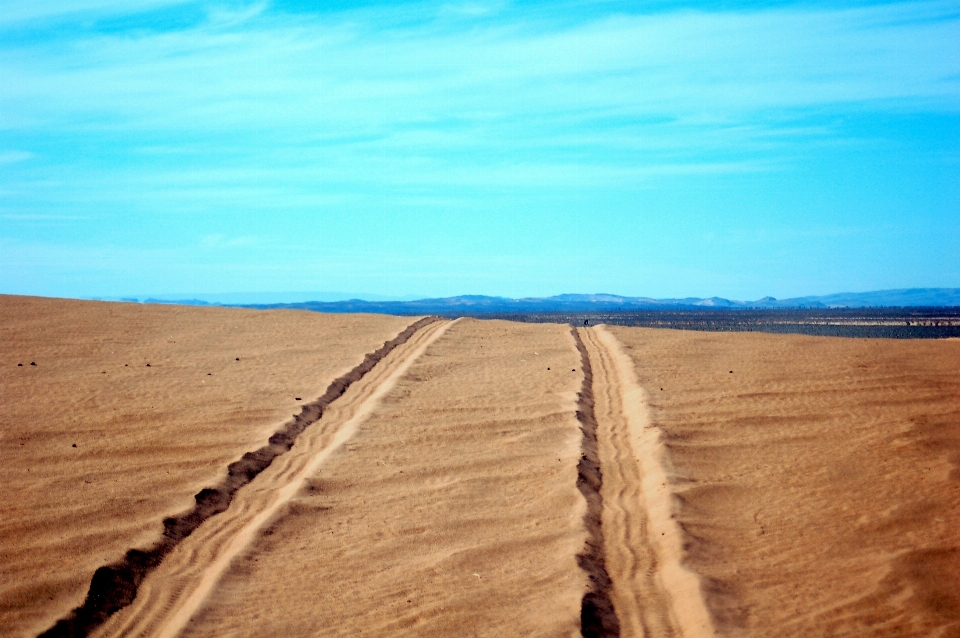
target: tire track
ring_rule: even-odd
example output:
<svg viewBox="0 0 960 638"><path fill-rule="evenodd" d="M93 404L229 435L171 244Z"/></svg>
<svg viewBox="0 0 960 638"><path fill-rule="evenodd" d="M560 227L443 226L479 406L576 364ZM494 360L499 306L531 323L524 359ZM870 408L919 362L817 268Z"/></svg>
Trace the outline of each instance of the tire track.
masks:
<svg viewBox="0 0 960 638"><path fill-rule="evenodd" d="M170 637L178 635L201 608L232 561L246 550L266 525L277 517L328 457L349 439L417 358L450 327L451 321L427 326L400 345L365 376L354 384L341 400L329 406L326 418L301 436L293 450L279 459L244 490L238 493L231 509L198 528L195 534L173 550L151 576L144 581L133 604L109 620L97 636L155 636Z"/></svg>
<svg viewBox="0 0 960 638"><path fill-rule="evenodd" d="M620 636L620 625L610 596L611 580L606 568L602 516L604 508L602 487L603 479L601 472L598 439L598 425L595 413L591 359L577 329L573 328L571 332L581 357L581 367L584 376L581 389L578 395L577 417L581 425L582 437L577 485L587 504L584 521L588 536L583 550L577 557L579 566L587 573L591 586L583 596L581 604L581 633L584 638L600 638Z"/></svg>
<svg viewBox="0 0 960 638"><path fill-rule="evenodd" d="M665 451L661 443L659 430L650 423L644 392L637 381L632 362L611 333L600 327L579 330L591 362L600 467L603 473L601 495L606 565L611 582L610 597L624 636L639 637L701 638L715 635L696 575L682 567L682 536L672 514L672 495L663 463Z"/></svg>
<svg viewBox="0 0 960 638"><path fill-rule="evenodd" d="M227 467L227 477L217 486L201 490L195 497L196 505L183 514L165 519L163 536L157 544L148 550L131 549L118 562L98 568L94 574L84 603L42 634L43 638L86 636L97 630L115 614L132 603L147 575L153 571L205 521L228 510L238 491L289 451L303 431L321 419L326 409L395 349L404 345L424 329L439 320L434 317L426 317L413 323L373 353L368 353L362 362L349 372L333 381L319 399L303 406L301 412L269 438L267 445L245 455Z"/></svg>

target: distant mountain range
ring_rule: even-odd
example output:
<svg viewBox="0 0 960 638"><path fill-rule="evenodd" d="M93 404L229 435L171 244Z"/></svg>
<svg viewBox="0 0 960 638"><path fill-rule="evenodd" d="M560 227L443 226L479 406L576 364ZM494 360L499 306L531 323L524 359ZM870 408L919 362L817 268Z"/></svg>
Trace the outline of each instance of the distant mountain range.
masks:
<svg viewBox="0 0 960 638"><path fill-rule="evenodd" d="M467 295L454 297L405 301L380 301L355 299L338 301L312 301L278 304L241 304L245 307L305 309L324 312L339 313L361 312L406 315L436 314L441 315L457 315L594 312L627 312L637 310L671 310L746 309L920 307L960 307L960 288L925 288L921 289L904 289L778 299L767 297L754 301L737 301L717 297L697 298L655 299L646 297L630 297L608 294L567 294L550 297L513 299L501 297ZM178 303L205 303L194 300Z"/></svg>
<svg viewBox="0 0 960 638"><path fill-rule="evenodd" d="M197 305L222 305L226 306L290 304L308 302L334 302L358 299L370 301L410 301L418 298L414 296L383 296L374 294L325 291L302 292L255 292L233 293L189 293L154 295L144 301L154 303L169 303ZM135 299L119 297L105 300L139 301Z"/></svg>

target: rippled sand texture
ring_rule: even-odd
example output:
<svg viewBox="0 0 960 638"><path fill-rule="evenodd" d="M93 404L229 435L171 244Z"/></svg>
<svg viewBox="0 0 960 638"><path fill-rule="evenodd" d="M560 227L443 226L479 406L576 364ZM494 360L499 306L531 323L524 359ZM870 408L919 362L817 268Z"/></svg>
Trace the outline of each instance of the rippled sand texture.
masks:
<svg viewBox="0 0 960 638"><path fill-rule="evenodd" d="M635 362L640 383L649 391L653 422L664 430L680 497L679 517L688 541L686 563L702 576L709 608L723 636L960 636L960 341L910 341L847 339L744 333L708 333L610 327Z"/></svg>
<svg viewBox="0 0 960 638"><path fill-rule="evenodd" d="M223 579L184 636L259 635L392 636L571 636L579 634L580 601L586 582L574 556L583 548L583 502L576 486L581 433L575 415L576 392L580 385L579 360L567 327L463 320L456 323L422 355L347 443L329 457L282 515L273 522Z"/></svg>
<svg viewBox="0 0 960 638"><path fill-rule="evenodd" d="M228 464L258 447L303 404L324 393L328 384L405 328L415 318L138 305L2 296L0 300L0 381L3 409L0 413L0 484L5 492L0 504L0 627L4 636L35 636L83 601L95 569L120 557L131 547L149 547L160 536L162 519L193 507L195 493L222 478Z"/></svg>
<svg viewBox="0 0 960 638"><path fill-rule="evenodd" d="M640 637L921 636L960 637L960 341L898 341L602 327L576 329L563 325L118 304L0 296L0 486L0 635L34 636L50 627L84 601L94 571L121 558L131 548L165 547L130 603L93 633L97 636L577 636ZM233 466L239 487L194 500L200 489L225 485L228 465L268 443L271 464ZM196 505L207 513L190 528L181 516ZM166 523L169 546L157 544Z"/></svg>

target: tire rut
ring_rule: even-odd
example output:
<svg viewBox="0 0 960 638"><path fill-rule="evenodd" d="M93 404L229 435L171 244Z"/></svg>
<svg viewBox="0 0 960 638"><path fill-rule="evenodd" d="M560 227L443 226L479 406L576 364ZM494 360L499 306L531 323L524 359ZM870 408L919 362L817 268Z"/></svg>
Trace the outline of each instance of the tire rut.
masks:
<svg viewBox="0 0 960 638"><path fill-rule="evenodd" d="M603 480L600 464L598 437L598 424L596 419L593 386L593 374L590 357L577 328L573 328L571 332L581 357L581 367L583 374L582 387L578 394L577 417L581 425L582 437L577 486L586 501L587 507L584 516L584 523L588 536L583 550L577 557L579 566L587 573L591 585L581 600L581 632L584 638L603 638L620 636L620 624L610 596L612 583L606 567L606 557L602 519L604 507L602 490Z"/></svg>
<svg viewBox="0 0 960 638"><path fill-rule="evenodd" d="M195 534L171 552L153 574L144 581L133 604L110 619L96 635L102 637L170 637L179 635L204 605L235 559L246 551L260 536L263 529L278 517L301 490L306 480L318 470L330 455L348 441L407 370L453 323L445 322L419 331L382 361L372 372L350 388L349 393L330 407L324 420L304 433L291 453L281 457L250 485L240 492L229 510L199 527Z"/></svg>
<svg viewBox="0 0 960 638"><path fill-rule="evenodd" d="M633 364L611 333L600 326L581 330L584 348L592 364L591 378L597 434L598 459L604 479L601 486L601 524L604 532L606 565L610 581L609 595L624 637L701 638L714 635L697 576L682 567L682 539L672 511L672 494L663 464L665 451L660 441L659 430L650 423L644 392L636 380Z"/></svg>
<svg viewBox="0 0 960 638"><path fill-rule="evenodd" d="M195 495L196 504L191 510L163 521L164 530L161 540L149 549L131 549L117 562L99 568L94 572L85 602L41 634L41 638L68 638L88 636L102 626L112 616L133 602L143 581L165 558L206 520L227 510L239 489L248 484L272 464L274 460L290 451L297 439L307 428L321 419L325 410L346 392L349 387L370 372L388 354L411 339L420 330L439 320L435 317L425 317L413 323L374 352L368 353L360 364L331 383L319 399L303 406L301 412L269 438L267 445L247 454L228 466L226 479L214 487L205 488Z"/></svg>

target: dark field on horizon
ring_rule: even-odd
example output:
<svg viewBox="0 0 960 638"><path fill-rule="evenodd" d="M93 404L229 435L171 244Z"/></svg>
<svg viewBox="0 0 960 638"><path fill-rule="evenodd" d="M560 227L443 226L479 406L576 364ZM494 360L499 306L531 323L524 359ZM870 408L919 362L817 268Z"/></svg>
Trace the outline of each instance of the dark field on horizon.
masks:
<svg viewBox="0 0 960 638"><path fill-rule="evenodd" d="M652 310L620 312L534 313L484 314L476 317L538 323L567 323L578 326L599 324L706 331L788 333L825 336L868 338L921 339L960 337L960 308L949 308L795 309L733 310L723 309L683 310Z"/></svg>

